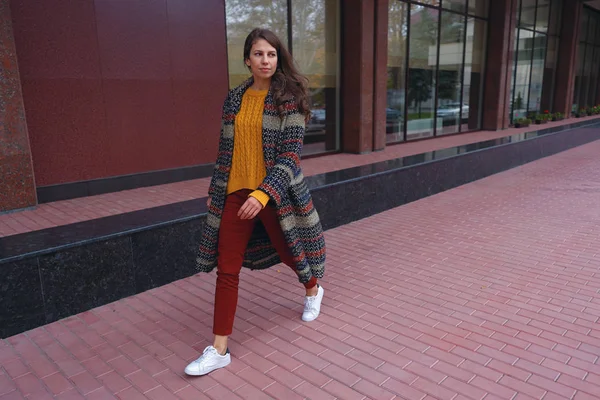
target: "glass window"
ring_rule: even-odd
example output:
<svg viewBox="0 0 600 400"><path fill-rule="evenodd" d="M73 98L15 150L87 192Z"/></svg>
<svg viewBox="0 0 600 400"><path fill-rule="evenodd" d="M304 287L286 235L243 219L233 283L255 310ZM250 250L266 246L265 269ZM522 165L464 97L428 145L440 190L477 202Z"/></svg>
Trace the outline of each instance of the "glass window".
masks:
<svg viewBox="0 0 600 400"><path fill-rule="evenodd" d="M457 12L464 13L466 12L467 5L467 1L465 0L443 0L442 4L442 8L452 10Z"/></svg>
<svg viewBox="0 0 600 400"><path fill-rule="evenodd" d="M580 93L581 83L583 72L583 68L585 52L585 45L581 42L577 47L577 64L573 96L573 106L572 111L577 111L580 107Z"/></svg>
<svg viewBox="0 0 600 400"><path fill-rule="evenodd" d="M518 42L519 34L519 29L515 28L513 47L514 61L511 75L510 94L511 103L510 104L510 115L511 121L515 116L515 111L518 107L522 108L522 93L519 101L517 102L515 90L516 74L516 67L518 60L518 54L519 40Z"/></svg>
<svg viewBox="0 0 600 400"><path fill-rule="evenodd" d="M249 77L250 74L243 61L243 50L246 37L255 27L260 26L269 27L287 46L287 17L288 13L286 0L226 0L227 45L228 49L229 84L231 88L236 87Z"/></svg>
<svg viewBox="0 0 600 400"><path fill-rule="evenodd" d="M593 46L588 44L581 47L585 47L585 58L583 72L581 80L580 97L579 103L585 107L591 105L588 96L590 89L590 80L592 72L593 50Z"/></svg>
<svg viewBox="0 0 600 400"><path fill-rule="evenodd" d="M536 0L521 0L520 27L533 29L535 25L536 4Z"/></svg>
<svg viewBox="0 0 600 400"><path fill-rule="evenodd" d="M480 129L481 124L483 80L487 34L487 21L481 18L487 16L489 0L452 0L428 1L390 0L388 8L388 66L386 123L388 143ZM479 17L468 16L474 14Z"/></svg>
<svg viewBox="0 0 600 400"><path fill-rule="evenodd" d="M558 38L550 35L547 39L548 43L547 48L546 60L543 78L543 86L541 98L542 100L542 105L540 109L552 111L553 108L556 70L556 65L558 57Z"/></svg>
<svg viewBox="0 0 600 400"><path fill-rule="evenodd" d="M463 69L465 16L460 15L442 10L441 17L440 48L439 53L438 89L437 120L442 122L442 129L437 132L438 134L445 134L456 133L460 131L460 126L463 116L468 119L468 107L464 107L461 99L462 91L461 85Z"/></svg>
<svg viewBox="0 0 600 400"><path fill-rule="evenodd" d="M292 5L292 51L300 71L308 77L312 111L311 119L307 123L303 154L311 154L338 149L337 119L338 79L338 52L337 38L338 26L337 22L338 0L293 0Z"/></svg>
<svg viewBox="0 0 600 400"><path fill-rule="evenodd" d="M481 105L484 84L483 79L483 75L485 60L485 52L487 40L487 22L479 19L469 18L467 22L467 31L464 72L463 95L463 105L462 124L461 131L468 131L480 129L482 112Z"/></svg>
<svg viewBox="0 0 600 400"><path fill-rule="evenodd" d="M600 47L593 47L592 72L590 82L590 88L588 102L589 105L592 106L598 105L597 102L598 77L600 72Z"/></svg>
<svg viewBox="0 0 600 400"><path fill-rule="evenodd" d="M598 95L598 84L600 69L600 50L596 44L600 39L598 36L600 32L600 12L584 6L580 24L580 41L577 48L577 61L576 74L574 82L574 89L572 110L575 112L582 108L593 106L597 105Z"/></svg>
<svg viewBox="0 0 600 400"><path fill-rule="evenodd" d="M550 20L548 32L550 35L557 36L560 34L561 23L562 7L562 0L552 0L551 3L550 16Z"/></svg>
<svg viewBox="0 0 600 400"><path fill-rule="evenodd" d="M516 55L516 68L514 84L513 119L526 117L529 103L529 90L531 74L531 60L534 41L534 33L528 30L518 29L518 49Z"/></svg>
<svg viewBox="0 0 600 400"><path fill-rule="evenodd" d="M587 38L588 29L589 17L589 11L588 13L586 8L585 10L581 16L581 21L579 39L580 41L585 42Z"/></svg>
<svg viewBox="0 0 600 400"><path fill-rule="evenodd" d="M587 42L594 45L597 39L595 35L596 35L596 30L598 22L597 15L596 17L595 13L589 13L591 14L588 23L588 27L587 32L588 30L587 38L588 38Z"/></svg>
<svg viewBox="0 0 600 400"><path fill-rule="evenodd" d="M435 75L437 63L437 44L439 11L435 9L411 4L410 37L408 67L407 100L408 104L407 127L407 139L416 139L434 136L435 122L434 124L436 83Z"/></svg>
<svg viewBox="0 0 600 400"><path fill-rule="evenodd" d="M546 35L542 34L536 33L534 39L533 56L530 85L529 101L528 110L536 113L545 110L541 110L541 99L546 49Z"/></svg>
<svg viewBox="0 0 600 400"><path fill-rule="evenodd" d="M387 142L399 142L404 140L404 121L406 84L405 80L406 70L406 64L409 5L403 2L391 0L388 7L388 40L387 95L386 124Z"/></svg>
<svg viewBox="0 0 600 400"><path fill-rule="evenodd" d="M520 14L519 15L513 72L513 77L511 93L511 119L523 118L543 111L553 112L552 107L558 48L560 28L560 15L562 11L562 0L520 0L519 5Z"/></svg>
<svg viewBox="0 0 600 400"><path fill-rule="evenodd" d="M440 0L413 0L413 2L419 3L432 6L439 7L440 5Z"/></svg>
<svg viewBox="0 0 600 400"><path fill-rule="evenodd" d="M537 9L535 29L540 32L547 32L548 28L548 23L550 12L550 0L538 0Z"/></svg>
<svg viewBox="0 0 600 400"><path fill-rule="evenodd" d="M471 15L475 15L475 16L487 18L488 16L488 10L489 0L469 0L468 3L468 13Z"/></svg>
<svg viewBox="0 0 600 400"><path fill-rule="evenodd" d="M303 151L304 155L339 149L338 107L339 101L338 79L339 57L338 39L339 25L339 0L293 0L288 10L288 0L225 0L226 12L229 77L230 88L236 87L251 76L243 61L243 48L246 36L255 27L266 27L272 30L291 51L301 72L309 78L309 90L312 115L307 124ZM288 43L288 22L291 18L292 43Z"/></svg>

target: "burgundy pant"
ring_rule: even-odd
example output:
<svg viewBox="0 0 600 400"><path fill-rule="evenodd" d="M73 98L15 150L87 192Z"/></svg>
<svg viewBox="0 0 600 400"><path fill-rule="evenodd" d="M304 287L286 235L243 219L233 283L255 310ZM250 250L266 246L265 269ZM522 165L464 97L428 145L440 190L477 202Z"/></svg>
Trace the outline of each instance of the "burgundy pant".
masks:
<svg viewBox="0 0 600 400"><path fill-rule="evenodd" d="M283 263L289 266L296 274L296 267L290 250L286 242L274 208L268 205L261 211L255 219L242 220L236 215L252 191L249 190L241 190L228 195L226 199L221 221L219 234L217 278L216 288L213 331L214 335L229 336L232 332L238 297L239 276L241 269L245 251L256 223L256 218L260 219L266 230L272 243L279 255ZM317 285L317 280L313 277L309 282L303 285L308 289L312 288Z"/></svg>

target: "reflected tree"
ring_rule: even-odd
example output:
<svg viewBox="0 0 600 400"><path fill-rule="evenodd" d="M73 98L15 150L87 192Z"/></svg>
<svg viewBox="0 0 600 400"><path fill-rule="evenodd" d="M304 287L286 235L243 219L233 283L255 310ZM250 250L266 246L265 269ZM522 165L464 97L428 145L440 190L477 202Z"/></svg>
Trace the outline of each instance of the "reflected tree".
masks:
<svg viewBox="0 0 600 400"><path fill-rule="evenodd" d="M464 38L465 28L465 17L444 11L442 12L441 31L440 36L441 40L440 49L440 68L438 78L438 97L442 99L458 101L460 97L461 75L463 67Z"/></svg>
<svg viewBox="0 0 600 400"><path fill-rule="evenodd" d="M287 44L287 2L283 0L226 0L226 14L228 37L245 39L246 35L253 29L257 27L267 28L275 32Z"/></svg>
<svg viewBox="0 0 600 400"><path fill-rule="evenodd" d="M408 26L407 19L409 6L405 3L391 0L388 11L388 62L388 78L387 89L397 89L402 88L404 79L404 70L405 66Z"/></svg>
<svg viewBox="0 0 600 400"><path fill-rule="evenodd" d="M410 66L408 88L408 101L418 107L419 119L422 115L421 110L423 102L430 100L432 96L433 75L435 66L429 65L429 60L430 48L436 45L437 39L438 12L431 9L420 6L413 6L415 11L411 13L411 22L410 33L411 37L410 60Z"/></svg>
<svg viewBox="0 0 600 400"><path fill-rule="evenodd" d="M251 30L257 27L267 28L271 30L280 37L283 43L287 45L287 0L226 0L226 12L227 34L230 82L230 86L234 87L238 85L250 75L243 62L243 49L245 38Z"/></svg>
<svg viewBox="0 0 600 400"><path fill-rule="evenodd" d="M327 85L326 81L327 69L327 42L326 44L327 33L325 24L327 12L326 8L328 0L295 0L292 4L292 47L294 58L298 65L299 70L309 78L310 84L309 92L311 97L312 107L319 108L324 106L326 102L324 89Z"/></svg>

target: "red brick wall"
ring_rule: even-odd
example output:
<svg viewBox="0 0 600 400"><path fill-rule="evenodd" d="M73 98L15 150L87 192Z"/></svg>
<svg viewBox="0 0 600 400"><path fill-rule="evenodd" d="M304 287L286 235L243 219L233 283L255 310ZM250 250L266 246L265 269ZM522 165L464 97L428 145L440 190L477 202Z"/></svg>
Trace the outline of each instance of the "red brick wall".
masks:
<svg viewBox="0 0 600 400"><path fill-rule="evenodd" d="M74 1L47 0L11 0L12 19L37 186L42 186L214 162L219 132L221 106L227 91L227 63L224 2L220 0L83 0Z"/></svg>

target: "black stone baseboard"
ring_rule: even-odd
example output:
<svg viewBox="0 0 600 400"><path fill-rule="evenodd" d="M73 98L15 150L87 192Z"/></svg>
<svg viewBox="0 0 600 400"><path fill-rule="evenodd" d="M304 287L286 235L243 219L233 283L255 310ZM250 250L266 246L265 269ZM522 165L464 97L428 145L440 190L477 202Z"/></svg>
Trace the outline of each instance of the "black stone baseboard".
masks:
<svg viewBox="0 0 600 400"><path fill-rule="evenodd" d="M198 199L29 233L0 238L0 337L5 337L195 274L194 259L206 211L204 199ZM330 229L491 175L596 140L600 139L600 124L576 123L577 129L566 130L574 126L554 128L430 152L309 177L307 181L325 229Z"/></svg>
<svg viewBox="0 0 600 400"><path fill-rule="evenodd" d="M214 163L195 166L156 171L127 175L91 180L45 186L41 186L37 188L38 201L40 204L108 193L139 188L159 185L209 177L213 174Z"/></svg>

